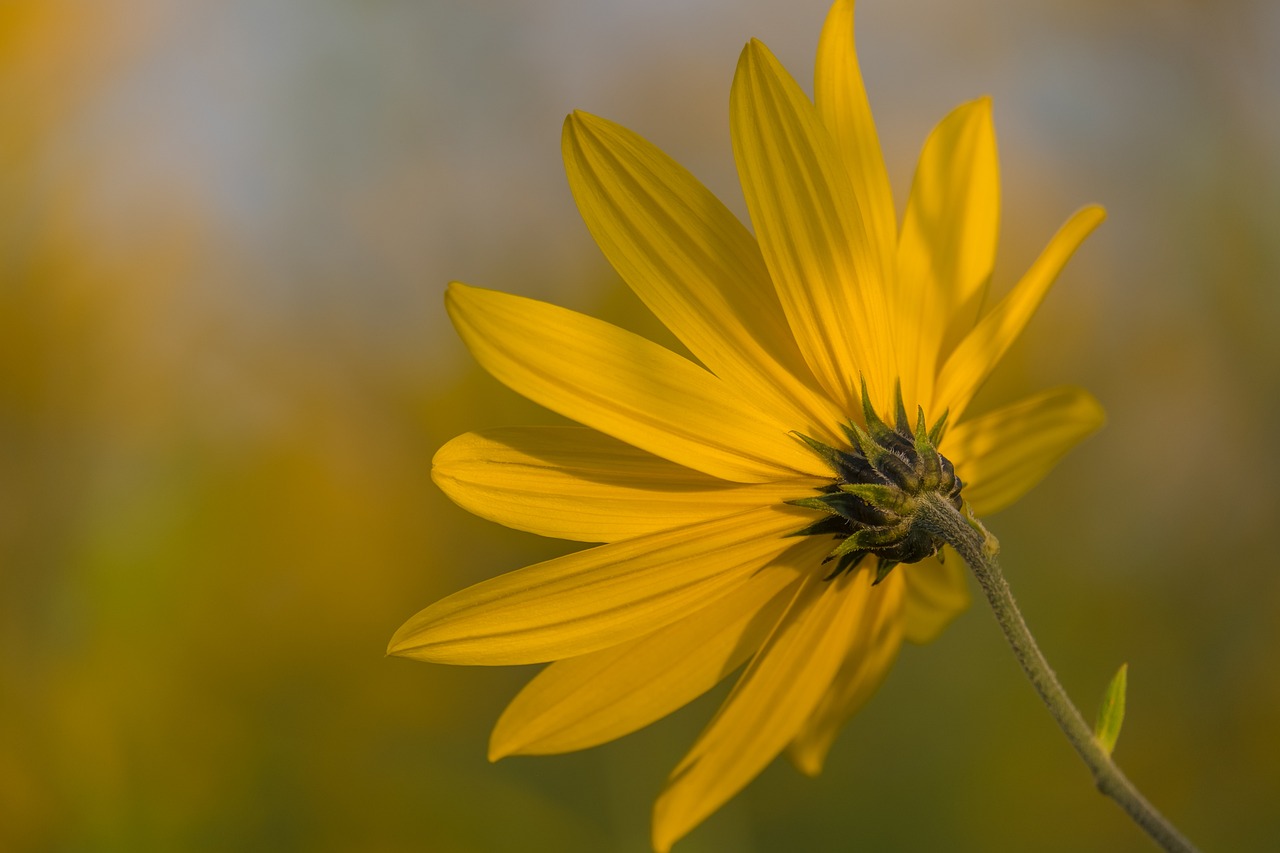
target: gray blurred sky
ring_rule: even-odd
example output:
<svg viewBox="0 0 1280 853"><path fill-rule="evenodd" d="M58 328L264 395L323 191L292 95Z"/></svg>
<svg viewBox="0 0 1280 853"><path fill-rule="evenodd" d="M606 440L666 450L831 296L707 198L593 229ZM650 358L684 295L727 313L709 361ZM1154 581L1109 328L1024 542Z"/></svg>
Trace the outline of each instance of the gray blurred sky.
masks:
<svg viewBox="0 0 1280 853"><path fill-rule="evenodd" d="M605 271L573 209L558 158L563 114L578 107L618 120L656 141L741 211L728 138L727 96L738 50L753 35L769 44L807 89L826 0L787 2L369 2L232 0L183 8L142 0L137 25L150 39L143 61L84 112L61 157L113 157L96 202L104 230L129 227L121 208L185 193L214 209L243 274L205 283L255 311L314 312L343 317L352 334L399 352L429 343L432 363L448 368L458 360L439 307L439 292L450 278L582 304ZM1216 188L1247 181L1245 220L1275 221L1280 193L1280 4L1269 2L975 2L866 0L859 7L859 49L897 194L904 196L918 149L932 124L959 101L993 94L1004 174L1006 223L1019 223L998 272L1011 278L1069 211L1086 202L1103 202L1113 215L1096 241L1121 279L1162 280L1166 312L1195 297L1200 278L1161 234L1188 227L1168 217L1198 216ZM1151 304L1138 290L1111 290L1117 310Z"/></svg>

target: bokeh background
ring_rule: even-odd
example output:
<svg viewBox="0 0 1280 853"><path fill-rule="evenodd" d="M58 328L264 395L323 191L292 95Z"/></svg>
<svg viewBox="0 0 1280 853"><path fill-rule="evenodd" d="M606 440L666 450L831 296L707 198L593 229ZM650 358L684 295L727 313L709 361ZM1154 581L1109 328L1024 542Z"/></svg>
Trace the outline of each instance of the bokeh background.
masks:
<svg viewBox="0 0 1280 853"><path fill-rule="evenodd" d="M19 851L645 851L652 797L714 707L715 696L628 739L577 755L486 763L487 729L530 671L440 668L382 656L389 634L416 609L463 585L570 548L486 524L450 505L428 480L434 449L465 429L552 420L477 371L447 325L440 294L449 278L532 295L654 331L590 242L562 179L559 122L574 107L614 118L660 143L741 212L727 130L727 90L741 44L761 36L807 86L826 0L726 2L232 0L203 4L13 0L0 4L0 849ZM863 1L859 10L859 51L900 200L928 128L959 101L993 95L1004 177L1004 222L996 288L1008 286L1070 210L1096 200L1110 211L977 404L985 408L1061 381L1089 386L1109 409L1110 424L1019 505L990 520L1031 627L1087 714L1121 661L1130 663L1129 717L1116 754L1135 782L1207 850L1274 850L1280 835L1280 577L1275 539L1280 497L1280 5L1268 0ZM780 762L676 850L1147 850L1147 842L1102 798L1021 677L990 616L978 605L933 646L907 649L885 687L841 739L822 779L808 781Z"/></svg>

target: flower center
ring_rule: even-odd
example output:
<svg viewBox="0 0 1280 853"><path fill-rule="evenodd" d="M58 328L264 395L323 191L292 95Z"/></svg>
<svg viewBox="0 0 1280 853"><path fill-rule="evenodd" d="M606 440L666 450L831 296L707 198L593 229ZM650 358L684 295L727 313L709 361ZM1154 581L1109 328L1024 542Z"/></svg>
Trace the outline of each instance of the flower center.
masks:
<svg viewBox="0 0 1280 853"><path fill-rule="evenodd" d="M963 505L961 494L963 483L956 475L952 463L935 449L946 423L946 413L928 430L922 408L913 431L898 391L894 427L881 420L870 405L864 381L862 392L866 428L851 422L842 426L851 447L835 448L806 436L798 435L836 474L831 483L819 489L819 495L788 501L789 504L825 511L827 515L794 535L832 535L839 541L824 562L836 561L828 581L858 566L869 554L879 558L875 583L879 583L897 564L917 562L938 553L944 543L939 531L928 521L930 514L921 512L923 502L944 500L959 510Z"/></svg>

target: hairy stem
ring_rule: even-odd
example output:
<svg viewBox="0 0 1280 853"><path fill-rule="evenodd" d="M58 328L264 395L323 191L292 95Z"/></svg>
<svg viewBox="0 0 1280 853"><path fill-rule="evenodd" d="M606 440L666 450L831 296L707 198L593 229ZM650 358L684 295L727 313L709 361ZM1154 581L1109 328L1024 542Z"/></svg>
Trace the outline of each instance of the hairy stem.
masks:
<svg viewBox="0 0 1280 853"><path fill-rule="evenodd" d="M1163 850L1193 853L1197 850L1173 825L1148 802L1095 739L1091 728L1071 701L1038 647L1021 614L996 559L998 548L995 540L976 519L964 515L943 499L930 496L922 500L921 521L959 553L977 578L1016 657L1033 686L1062 731L1089 768L1098 790L1114 800Z"/></svg>

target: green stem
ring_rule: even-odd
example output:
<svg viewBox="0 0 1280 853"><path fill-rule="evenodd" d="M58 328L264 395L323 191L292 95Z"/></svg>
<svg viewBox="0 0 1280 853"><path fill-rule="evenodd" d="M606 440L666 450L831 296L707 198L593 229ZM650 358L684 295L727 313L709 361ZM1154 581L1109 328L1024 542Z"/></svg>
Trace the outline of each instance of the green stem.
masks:
<svg viewBox="0 0 1280 853"><path fill-rule="evenodd" d="M997 542L973 516L966 517L940 496L931 495L921 498L920 521L959 553L977 578L1015 655L1036 691L1070 742L1089 768L1099 791L1111 798L1165 851L1195 853L1196 849L1172 824L1151 805L1119 768L1094 737L1092 730L1068 696L1041 652L1025 623L996 559Z"/></svg>

